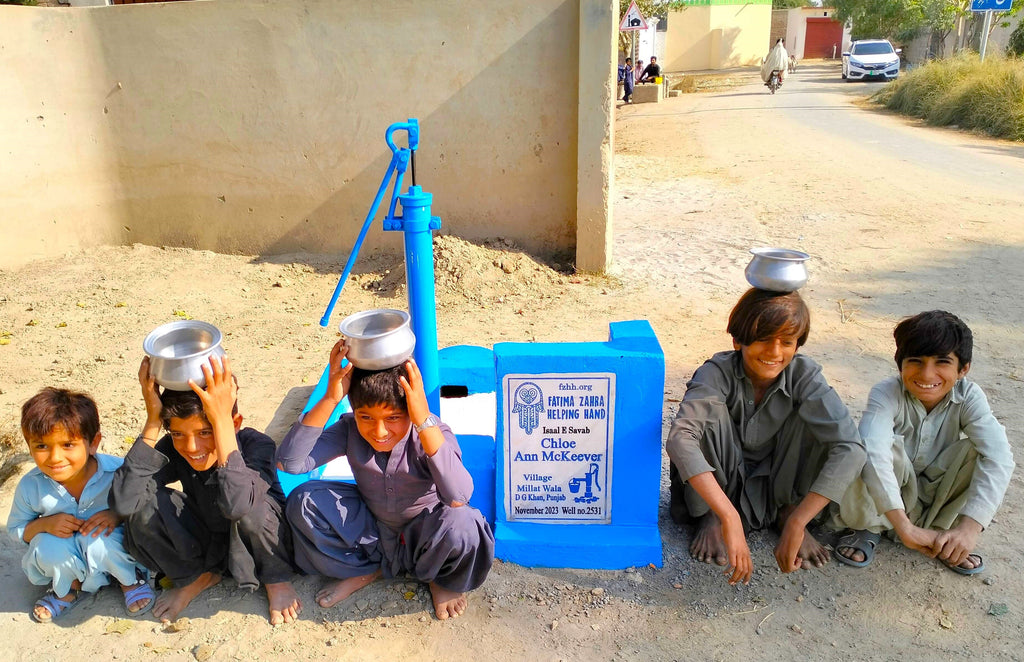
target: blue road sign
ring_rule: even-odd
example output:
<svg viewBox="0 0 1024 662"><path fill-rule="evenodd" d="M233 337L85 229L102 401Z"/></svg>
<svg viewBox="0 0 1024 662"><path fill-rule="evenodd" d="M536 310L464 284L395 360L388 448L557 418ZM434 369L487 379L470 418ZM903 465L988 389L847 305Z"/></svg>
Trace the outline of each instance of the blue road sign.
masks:
<svg viewBox="0 0 1024 662"><path fill-rule="evenodd" d="M1011 10L1012 4L1012 0L972 0L971 11L974 12L991 11L1007 12Z"/></svg>

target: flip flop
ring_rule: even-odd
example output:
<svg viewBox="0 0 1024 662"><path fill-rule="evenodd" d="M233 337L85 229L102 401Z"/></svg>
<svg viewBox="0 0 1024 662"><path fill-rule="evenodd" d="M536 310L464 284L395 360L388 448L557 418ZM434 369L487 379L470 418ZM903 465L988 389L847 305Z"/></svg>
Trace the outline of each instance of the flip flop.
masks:
<svg viewBox="0 0 1024 662"><path fill-rule="evenodd" d="M880 540L880 534L864 530L851 530L846 534L839 538L834 545L833 554L837 561L850 566L860 568L866 567L872 562L877 544ZM848 557L839 552L840 547L851 548L864 554L864 560L859 562Z"/></svg>
<svg viewBox="0 0 1024 662"><path fill-rule="evenodd" d="M972 575L977 574L985 570L985 565L983 557L978 554L970 553L967 558L973 557L978 560L979 564L973 568L964 568L959 565L953 565L945 563L944 564L948 569L958 574L965 575Z"/></svg>
<svg viewBox="0 0 1024 662"><path fill-rule="evenodd" d="M76 598L70 601L57 597L55 593L51 590L44 594L40 599L35 602L34 607L43 607L49 611L50 616L45 618L38 617L34 609L30 613L31 618L39 623L48 623L61 617L82 601L78 590L72 589L65 598L73 594Z"/></svg>
<svg viewBox="0 0 1024 662"><path fill-rule="evenodd" d="M128 617L135 618L144 614L151 610L155 604L156 594L154 590L150 585L147 580L140 578L132 588L127 591L123 591L124 603L125 611ZM129 606L137 601L148 598L149 602L144 606L134 611Z"/></svg>

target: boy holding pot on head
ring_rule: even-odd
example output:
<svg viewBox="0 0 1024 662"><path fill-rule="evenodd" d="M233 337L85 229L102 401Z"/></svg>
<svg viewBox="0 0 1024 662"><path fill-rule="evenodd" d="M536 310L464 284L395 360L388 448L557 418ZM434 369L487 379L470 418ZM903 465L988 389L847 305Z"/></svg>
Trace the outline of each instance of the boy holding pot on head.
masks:
<svg viewBox="0 0 1024 662"><path fill-rule="evenodd" d="M694 558L724 566L730 583L749 583L753 567L744 531L774 525L781 533L774 555L783 573L825 564L829 554L806 528L830 501L837 501L864 466L865 452L857 430L838 394L829 386L816 362L797 353L808 337L810 325L809 311L798 292L775 292L752 288L743 295L730 314L727 330L732 335L734 351L717 353L694 372L668 436L666 449L671 461L671 514L676 523L696 519L696 531L690 550Z"/></svg>
<svg viewBox="0 0 1024 662"><path fill-rule="evenodd" d="M971 331L959 317L945 311L933 310L902 320L895 328L897 374L873 386L859 427L869 456L860 480L854 481L834 512L833 525L852 530L837 541L835 552L837 560L859 568L870 564L882 531L899 538L907 547L944 562L947 568L965 576L983 571L984 561L974 550L981 532L990 524L1005 494L1015 465L1004 427L994 418L982 389L966 378L972 361L973 339Z"/></svg>
<svg viewBox="0 0 1024 662"><path fill-rule="evenodd" d="M413 359L386 370L369 371L342 364L349 350L341 340L331 350L327 391L322 399L293 426L278 449L279 468L290 473L304 473L339 456L346 455L357 484L329 481L311 481L297 488L288 498L287 516L294 533L296 564L305 572L334 578L316 596L321 607L331 607L380 577L391 577L407 573L429 584L436 616L441 620L461 615L468 606L465 593L482 585L493 562L494 538L481 512L467 505L473 490L472 479L461 460L461 452L453 432L430 413L421 375ZM326 430L322 428L346 394L353 409Z"/></svg>
<svg viewBox="0 0 1024 662"><path fill-rule="evenodd" d="M273 464L275 442L256 430L241 427L242 418L237 409L237 387L227 358L211 357L202 367L205 389L190 380L191 391L158 390L147 356L140 366L139 377L147 413L145 427L130 449L115 477L109 503L126 521L126 545L147 567L166 576L175 585L158 596L153 614L163 622L174 621L193 599L228 573L244 588L267 587L271 625L295 621L302 605L291 583L292 574L290 532L282 517L284 499ZM182 491L167 487L178 480ZM169 433L160 438L161 425Z"/></svg>

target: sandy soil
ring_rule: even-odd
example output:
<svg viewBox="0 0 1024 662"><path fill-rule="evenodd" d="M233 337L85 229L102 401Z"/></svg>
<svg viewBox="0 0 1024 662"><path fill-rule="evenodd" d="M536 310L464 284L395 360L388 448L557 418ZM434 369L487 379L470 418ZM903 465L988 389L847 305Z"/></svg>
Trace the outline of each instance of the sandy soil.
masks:
<svg viewBox="0 0 1024 662"><path fill-rule="evenodd" d="M610 320L650 318L665 349L668 375L664 410L667 423L693 369L713 352L729 347L724 317L745 286L742 273L752 245L784 245L812 253L812 279L804 292L815 315L807 351L818 360L851 409L859 413L871 384L891 373L891 328L898 317L929 307L947 307L963 315L976 331L974 376L984 387L1020 455L1023 308L1012 285L1023 277L1020 187L964 192L950 173L872 152L858 141L795 125L777 113L756 112L769 98L756 88L735 90L739 103L722 92L621 109L616 128L616 275L607 277L573 275L565 259L538 260L501 241L479 247L448 236L437 241L440 344L490 344L507 340L603 340ZM265 594L244 595L228 580L197 599L174 632L151 620L125 621L118 592L106 588L56 625L36 626L26 614L39 591L26 582L19 567L21 547L5 539L0 546L0 611L10 656L27 660L105 658L134 660L331 659L657 660L762 658L767 659L1022 659L1024 587L1019 580L1022 489L1018 472L996 522L981 540L988 569L981 577L963 578L890 543L883 543L874 566L861 572L831 562L825 569L781 575L771 555L775 534L758 531L751 539L757 574L749 587L728 587L716 568L693 561L686 550L692 532L672 524L662 503L664 567L611 571L532 569L497 562L486 584L471 595L469 612L452 622L434 620L426 587L404 581L378 582L332 610L320 609L311 598L322 580L302 577L296 584L306 606L299 623L272 629L267 622ZM263 258L134 245L106 248L0 272L0 430L15 477L27 467L15 421L20 403L46 383L85 389L100 403L106 452L121 454L139 429L142 404L134 378L147 330L180 316L216 322L241 379L240 406L248 424L280 439L317 381L336 333L317 324L343 263L339 256L294 255ZM335 322L348 311L403 304L402 263L391 255L364 256L342 296ZM896 135L925 131L943 141L994 151L1011 148L874 114L871 120ZM870 161L866 184L851 191L834 155L852 153ZM906 185L878 196L871 187L895 170ZM0 517L7 517L13 478L0 491ZM858 114L849 93L828 103ZM783 155L786 168L759 175ZM727 103L750 112L713 112ZM813 80L813 66L796 77Z"/></svg>

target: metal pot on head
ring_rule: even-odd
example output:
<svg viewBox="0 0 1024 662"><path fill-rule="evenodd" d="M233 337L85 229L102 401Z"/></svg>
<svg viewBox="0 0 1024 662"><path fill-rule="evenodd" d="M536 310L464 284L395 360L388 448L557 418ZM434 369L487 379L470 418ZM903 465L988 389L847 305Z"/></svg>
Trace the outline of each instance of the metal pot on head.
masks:
<svg viewBox="0 0 1024 662"><path fill-rule="evenodd" d="M221 346L222 334L219 329L211 324L196 320L183 320L168 323L155 328L144 340L143 349L150 359L150 373L158 384L169 390L182 391L191 391L188 381L191 379L201 387L205 387L205 379L200 366L207 364L211 356L224 357L224 352Z"/></svg>
<svg viewBox="0 0 1024 662"><path fill-rule="evenodd" d="M404 363L413 353L416 340L410 326L410 317L407 312L393 309L374 309L356 313L345 318L339 325L339 330L346 338L346 343L349 347L347 358L353 365L361 369L374 371L388 369Z"/></svg>
<svg viewBox="0 0 1024 662"><path fill-rule="evenodd" d="M756 248L749 251L754 255L745 270L746 279L753 287L765 290L780 292L792 292L806 285L808 274L805 262L811 257L806 253L790 249L772 248Z"/></svg>

